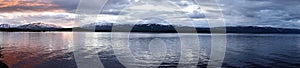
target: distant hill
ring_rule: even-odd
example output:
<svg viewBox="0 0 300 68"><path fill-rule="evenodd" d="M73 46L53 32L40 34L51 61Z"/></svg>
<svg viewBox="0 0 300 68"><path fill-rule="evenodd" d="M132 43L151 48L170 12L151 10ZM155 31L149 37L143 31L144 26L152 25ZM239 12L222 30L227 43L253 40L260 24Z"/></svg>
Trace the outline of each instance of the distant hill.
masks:
<svg viewBox="0 0 300 68"><path fill-rule="evenodd" d="M37 30L53 30L60 29L63 27L52 24L38 23L30 23L32 24L28 24L17 26L16 28L20 29L24 29Z"/></svg>
<svg viewBox="0 0 300 68"><path fill-rule="evenodd" d="M8 32L22 31L31 32L31 31L35 32L46 31L55 31L63 29L65 28L63 28L60 26L59 26L52 24L38 23L32 23L30 24L26 24L17 26L13 26L9 24L0 24L0 31L10 31Z"/></svg>
<svg viewBox="0 0 300 68"><path fill-rule="evenodd" d="M263 34L270 33L281 33L296 34L300 34L300 29L285 28L280 28L268 27L264 27L250 26L232 26L230 27L226 27L227 33L265 33Z"/></svg>
<svg viewBox="0 0 300 68"><path fill-rule="evenodd" d="M0 24L0 28L11 28L11 25L7 24Z"/></svg>
<svg viewBox="0 0 300 68"><path fill-rule="evenodd" d="M158 24L150 23L134 24L136 25L129 24L125 24L105 23L93 23L85 25L79 27L69 28L63 28L59 26L52 24L37 23L33 23L31 24L27 24L14 27L12 27L8 24L0 24L0 31L7 31L11 32L18 31L25 31L29 32L34 31L38 32L49 31L76 31L95 32L113 32L111 31L118 32L129 32L127 31L136 32L141 32L160 33L177 33L176 29L180 30L179 31L179 32L190 33L194 31L195 29L194 27L182 26L178 25ZM300 29L284 28L267 27L247 26L227 26L229 27L225 27L227 33L242 33L261 34L272 34L276 33L281 34L300 34ZM209 33L211 32L210 29L214 29L214 32L221 32L221 29L222 31L224 27L206 28L196 27L197 32L200 33Z"/></svg>
<svg viewBox="0 0 300 68"><path fill-rule="evenodd" d="M78 29L82 29L95 30L93 29L100 31L100 30L105 31L110 31L113 25L113 23L106 23L100 22L102 23L95 23L87 24L76 28Z"/></svg>

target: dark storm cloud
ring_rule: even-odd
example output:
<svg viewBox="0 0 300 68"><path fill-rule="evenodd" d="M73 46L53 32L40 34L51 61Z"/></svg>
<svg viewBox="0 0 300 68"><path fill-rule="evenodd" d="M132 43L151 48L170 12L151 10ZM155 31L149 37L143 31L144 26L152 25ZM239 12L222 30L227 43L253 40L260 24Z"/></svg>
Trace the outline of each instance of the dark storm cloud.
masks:
<svg viewBox="0 0 300 68"><path fill-rule="evenodd" d="M300 12L300 0L222 0L221 3L221 4L225 5L222 8L224 9L223 13L224 12L227 22L230 22L232 26L233 25L264 25L280 27L299 27L300 25L299 19L300 15L299 10Z"/></svg>

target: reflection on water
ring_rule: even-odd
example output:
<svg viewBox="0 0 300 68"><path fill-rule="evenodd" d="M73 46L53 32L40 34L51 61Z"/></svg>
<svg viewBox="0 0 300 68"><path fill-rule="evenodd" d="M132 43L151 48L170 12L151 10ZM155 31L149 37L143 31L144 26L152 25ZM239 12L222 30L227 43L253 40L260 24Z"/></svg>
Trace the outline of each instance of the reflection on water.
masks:
<svg viewBox="0 0 300 68"><path fill-rule="evenodd" d="M77 68L77 65L82 65L79 63L86 63L92 66L101 66L109 68L124 67L117 59L114 53L112 46L112 42L111 33L76 33L75 35L81 37L77 37L76 36L77 40L73 40L74 33L70 32L47 32L43 33L35 32L2 32L0 38L2 39L0 45L4 48L0 50L3 55L3 60L9 67L14 68ZM231 34L227 35L228 42L227 45L227 50L223 67L296 67L300 67L300 45L298 40L300 39L300 35L254 35ZM181 46L180 39L177 34L144 34L134 33L129 36L130 47L132 54L139 60L146 63L135 63L133 62L128 64L138 67L143 67L147 65L147 63L151 64L151 62L147 61L151 52L148 45L144 45L149 43L154 44L150 41L154 39L159 39L164 42L166 50L166 55L163 61L159 66L162 67L176 67L179 62ZM206 67L210 51L210 38L211 38L210 34L183 34L188 36L191 35L195 35L199 36L201 47L199 54L199 60L198 67ZM121 40L128 39L126 35L118 37L115 37ZM99 65L100 62L104 65Z"/></svg>
<svg viewBox="0 0 300 68"><path fill-rule="evenodd" d="M5 48L1 50L4 57L4 62L10 66L12 68L31 68L36 65L40 64L46 61L52 60L56 57L60 57L66 53L68 53L68 47L69 43L68 43L72 38L67 39L65 35L61 33L2 33L2 35L1 46Z"/></svg>
<svg viewBox="0 0 300 68"><path fill-rule="evenodd" d="M7 64L3 63L3 55L1 53L3 52L1 52L3 48L3 47L0 46L0 68L8 68Z"/></svg>

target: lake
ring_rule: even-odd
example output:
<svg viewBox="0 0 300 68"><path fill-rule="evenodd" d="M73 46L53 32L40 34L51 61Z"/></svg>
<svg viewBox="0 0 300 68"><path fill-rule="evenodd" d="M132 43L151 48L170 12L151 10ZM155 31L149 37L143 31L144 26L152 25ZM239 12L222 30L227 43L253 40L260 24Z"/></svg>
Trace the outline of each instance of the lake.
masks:
<svg viewBox="0 0 300 68"><path fill-rule="evenodd" d="M189 62L180 62L180 56L184 53L181 53L181 38L177 33L132 33L128 36L123 33L80 32L1 32L0 35L2 61L11 68L82 68L87 67L92 68L97 67L116 68L120 68L129 66L134 67L176 67L181 63L189 67ZM227 42L226 51L222 67L226 68L233 67L256 67L295 68L300 67L300 35L296 34L222 34L197 34L185 33L181 35L196 37L200 40L184 40L187 41L197 41L200 43L199 47L200 51L196 53L198 60L196 66L200 68L206 67L209 61L212 41L211 42L211 37L215 35L223 36L227 36ZM131 53L138 61L126 61L125 66L117 57L131 57L126 53ZM113 46L114 44L123 45L125 39L129 44L128 48ZM184 56L194 57L196 55L194 54ZM119 35L117 36L111 37L113 33ZM131 52L126 51L130 48Z"/></svg>

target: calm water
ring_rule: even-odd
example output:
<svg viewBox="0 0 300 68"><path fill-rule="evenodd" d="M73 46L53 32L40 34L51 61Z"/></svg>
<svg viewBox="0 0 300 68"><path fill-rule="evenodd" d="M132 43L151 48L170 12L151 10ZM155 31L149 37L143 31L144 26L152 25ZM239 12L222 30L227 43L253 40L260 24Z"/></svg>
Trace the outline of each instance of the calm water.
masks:
<svg viewBox="0 0 300 68"><path fill-rule="evenodd" d="M82 33L60 32L47 32L43 33L35 32L2 32L0 38L1 38L0 43L2 49L0 50L3 57L3 61L11 68L77 68L77 65L81 66L83 62L91 66L97 66L100 62L104 65L101 65L108 68L125 67L117 59L115 55L113 50L112 43L119 43L112 40L111 33ZM293 68L300 68L300 40L300 35L284 34L270 34L266 35L246 34L227 34L227 48L225 57L223 67L273 67L284 68L288 67ZM129 39L131 52L136 58L145 63L127 63L136 67L144 67L148 65L147 63L151 64L155 64L155 61L146 61L150 54L149 49L147 44L151 44L151 40L158 39L164 42L166 46L161 48L166 48L166 55L159 67L175 67L179 64L180 50L181 46L180 39L177 34L158 34L136 33L132 33L128 39L126 35L118 37L113 38L121 40ZM201 45L200 49L201 49L198 53L200 57L199 58L198 67L206 67L209 58L211 43L211 34L183 34L189 36L198 36L200 40L199 41ZM81 37L74 40L74 34ZM157 50L160 51L159 47ZM119 55L122 56L127 56L125 55ZM123 33L118 33L121 35Z"/></svg>

